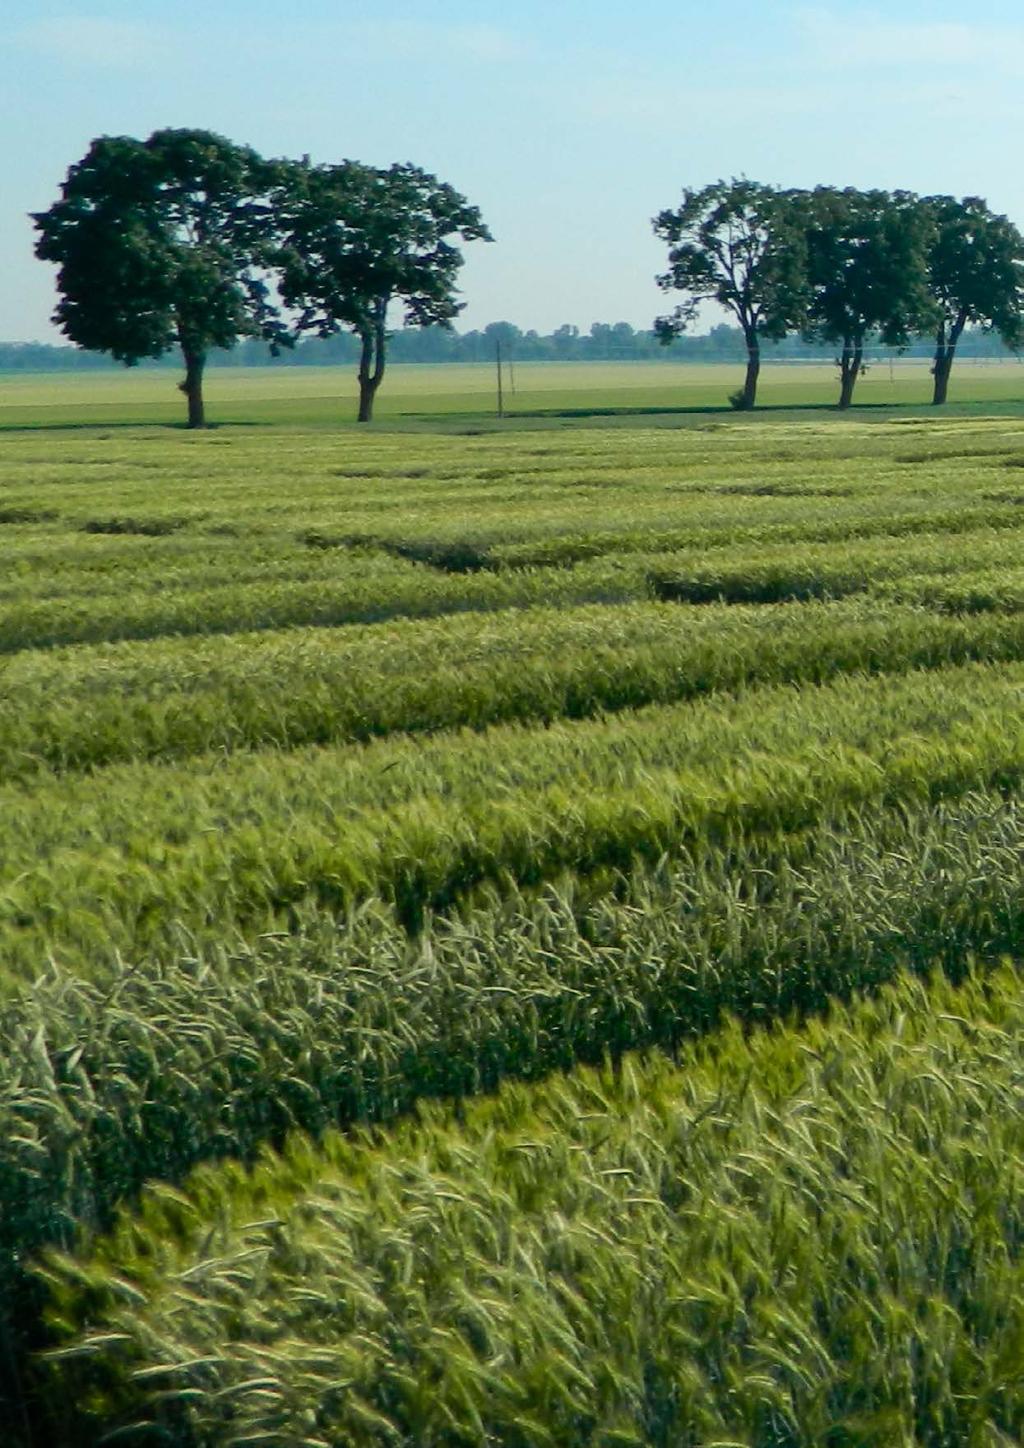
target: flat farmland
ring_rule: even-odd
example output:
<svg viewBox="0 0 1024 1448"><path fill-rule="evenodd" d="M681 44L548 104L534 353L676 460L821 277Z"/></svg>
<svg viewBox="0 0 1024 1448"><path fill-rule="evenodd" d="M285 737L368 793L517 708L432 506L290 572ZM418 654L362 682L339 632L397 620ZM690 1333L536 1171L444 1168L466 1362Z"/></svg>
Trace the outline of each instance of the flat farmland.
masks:
<svg viewBox="0 0 1024 1448"><path fill-rule="evenodd" d="M489 380L478 370L397 368L381 392L382 427L328 427L352 386L335 372L211 373L210 412L227 425L196 434L157 424L178 414L170 373L4 382L0 421L0 1406L17 1442L227 1444L859 1444L1019 1442L1022 1218L1021 943L1024 938L1024 430L1016 366L959 380L977 415L937 416L912 408L928 377L865 378L861 417L783 410L831 396L831 369L778 380L778 417L702 414L485 423ZM687 405L731 379L663 365L627 385L624 368L516 368L515 411Z"/></svg>
<svg viewBox="0 0 1024 1448"><path fill-rule="evenodd" d="M504 401L509 427L517 417L535 427L541 415L577 413L645 411L671 424L673 413L711 409L730 414L727 398L742 382L743 370L739 365L665 362L515 363L504 368ZM0 376L0 428L179 423L183 409L174 369L141 368L136 370ZM237 425L354 426L357 388L354 367L210 368L206 388L211 422ZM496 369L493 364L401 365L390 366L375 407L377 420L391 427L452 426L494 417L496 406ZM949 410L1024 406L1024 368L1018 360L961 360L955 365ZM829 364L768 362L762 372L758 401L768 410L833 406L838 392L837 369ZM899 359L871 365L858 383L854 405L876 409L926 405L932 396L928 362Z"/></svg>

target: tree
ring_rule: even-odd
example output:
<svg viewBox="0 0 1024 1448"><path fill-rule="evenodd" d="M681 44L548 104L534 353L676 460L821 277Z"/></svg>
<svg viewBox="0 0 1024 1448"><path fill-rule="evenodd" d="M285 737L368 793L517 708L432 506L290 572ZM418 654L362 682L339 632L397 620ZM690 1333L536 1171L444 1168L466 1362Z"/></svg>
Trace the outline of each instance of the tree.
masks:
<svg viewBox="0 0 1024 1448"><path fill-rule="evenodd" d="M506 321L496 321L486 325L484 329L484 335L491 344L491 354L493 358L496 347L501 347L506 360L513 358L521 344L523 335L521 329L513 323Z"/></svg>
<svg viewBox="0 0 1024 1448"><path fill-rule="evenodd" d="M864 370L863 354L866 339L875 333L886 346L905 347L913 335L931 326L936 310L928 288L927 257L934 229L930 214L912 194L819 187L804 196L810 302L804 334L808 339L839 344L840 408L850 407L857 378Z"/></svg>
<svg viewBox="0 0 1024 1448"><path fill-rule="evenodd" d="M949 196L926 197L921 204L929 211L934 229L927 256L928 284L938 310L933 374L934 380L933 405L946 403L949 378L960 338L968 322L998 333L1007 345L1016 349L1024 337L1021 288L1024 263L1024 237L1006 217L992 213L982 198L970 197L958 200Z"/></svg>
<svg viewBox="0 0 1024 1448"><path fill-rule="evenodd" d="M347 326L360 341L358 421L371 421L375 396L385 373L388 311L392 301L402 301L406 326L448 325L463 307L456 299L455 281L464 258L448 238L492 240L477 208L447 184L410 163L379 169L349 161L317 167L305 161L281 169L275 200L282 240L278 254L281 296L286 305L297 310L299 332L313 330L323 338Z"/></svg>
<svg viewBox="0 0 1024 1448"><path fill-rule="evenodd" d="M285 336L269 298L263 270L270 253L270 216L261 194L268 178L265 163L250 149L203 130L163 129L143 141L128 137L102 137L93 141L84 159L70 168L59 202L33 218L39 235L35 254L58 265L61 300L53 317L68 338L82 347L108 352L128 366L180 346L187 372L181 387L188 401L188 426L205 425L202 385L207 354L212 347L230 348L242 336L261 336L277 345Z"/></svg>
<svg viewBox="0 0 1024 1448"><path fill-rule="evenodd" d="M746 382L733 401L744 410L755 406L763 338L778 340L803 322L805 303L804 233L797 221L789 194L747 179L720 181L699 190L685 189L680 207L663 211L653 220L654 233L669 244L669 270L656 278L663 291L677 290L687 294L672 314L655 319L655 329L663 342L669 343L697 318L701 302L711 299L734 315L743 333L747 354Z"/></svg>
<svg viewBox="0 0 1024 1448"><path fill-rule="evenodd" d="M575 354L580 333L577 325L569 323L563 323L550 334L555 357L560 360L566 360Z"/></svg>

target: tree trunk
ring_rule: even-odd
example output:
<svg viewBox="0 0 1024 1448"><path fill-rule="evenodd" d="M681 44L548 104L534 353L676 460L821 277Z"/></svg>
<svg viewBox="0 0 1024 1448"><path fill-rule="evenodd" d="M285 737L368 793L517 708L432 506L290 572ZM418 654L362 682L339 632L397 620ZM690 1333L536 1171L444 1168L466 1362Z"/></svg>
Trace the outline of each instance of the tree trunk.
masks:
<svg viewBox="0 0 1024 1448"><path fill-rule="evenodd" d="M945 321L940 322L937 330L935 355L932 368L934 383L932 404L937 406L945 404L947 399L949 378L955 357L956 348L967 319L966 313L960 313L950 325L947 336Z"/></svg>
<svg viewBox="0 0 1024 1448"><path fill-rule="evenodd" d="M949 377L953 360L953 354L949 349L943 348L942 353L937 352L933 368L934 382L932 404L935 406L944 405L947 401Z"/></svg>
<svg viewBox="0 0 1024 1448"><path fill-rule="evenodd" d="M746 334L747 358L747 364L741 403L741 410L752 410L756 404L756 395L761 362L760 355L759 339L755 330Z"/></svg>
<svg viewBox="0 0 1024 1448"><path fill-rule="evenodd" d="M374 398L384 376L386 338L384 322L387 302L383 301L376 305L373 325L360 332L361 346L360 363L358 375L359 387L359 405L357 421L361 423L372 421Z"/></svg>
<svg viewBox="0 0 1024 1448"><path fill-rule="evenodd" d="M372 419L373 407L377 386L373 373L372 363L374 348L372 333L365 333L361 338L362 345L360 367L358 375L359 389L359 401L357 419L358 423L369 423Z"/></svg>
<svg viewBox="0 0 1024 1448"><path fill-rule="evenodd" d="M841 388L838 406L841 411L851 407L855 383L862 369L863 347L861 342L844 339L842 354L838 360L841 374Z"/></svg>
<svg viewBox="0 0 1024 1448"><path fill-rule="evenodd" d="M186 370L185 380L179 384L179 388L186 396L188 408L188 429L202 429L206 426L203 393L203 377L206 360L205 353L183 348Z"/></svg>

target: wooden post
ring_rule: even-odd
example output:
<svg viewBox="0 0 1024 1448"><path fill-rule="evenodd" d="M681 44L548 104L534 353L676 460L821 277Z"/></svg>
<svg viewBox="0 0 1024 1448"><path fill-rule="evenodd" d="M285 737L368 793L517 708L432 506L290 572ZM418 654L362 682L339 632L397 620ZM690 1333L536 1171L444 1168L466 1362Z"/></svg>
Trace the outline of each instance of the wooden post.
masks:
<svg viewBox="0 0 1024 1448"><path fill-rule="evenodd" d="M500 419L504 417L502 363L501 345L500 340L496 340L497 395L497 417Z"/></svg>

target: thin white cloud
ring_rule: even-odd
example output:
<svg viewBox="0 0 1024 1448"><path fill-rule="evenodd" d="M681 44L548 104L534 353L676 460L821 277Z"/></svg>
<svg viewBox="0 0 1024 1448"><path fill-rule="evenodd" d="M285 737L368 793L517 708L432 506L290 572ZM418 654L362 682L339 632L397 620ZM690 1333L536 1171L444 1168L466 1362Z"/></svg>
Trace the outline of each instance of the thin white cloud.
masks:
<svg viewBox="0 0 1024 1448"><path fill-rule="evenodd" d="M1000 25L942 21L912 21L892 19L880 13L858 11L845 16L821 6L799 10L795 16L804 40L818 63L835 68L933 65L958 70L979 66L1019 71L1024 59L1024 24Z"/></svg>
<svg viewBox="0 0 1024 1448"><path fill-rule="evenodd" d="M161 29L143 22L116 20L100 16L70 15L65 17L42 19L22 27L13 35L14 43L58 61L91 67L129 68L159 60L167 54L167 38Z"/></svg>
<svg viewBox="0 0 1024 1448"><path fill-rule="evenodd" d="M586 121L628 126L648 131L655 127L663 134L677 133L681 125L699 128L713 115L719 125L723 118L736 123L745 117L751 122L763 123L767 116L776 121L785 116L802 116L817 111L822 97L815 91L782 89L768 85L713 84L688 86L683 94L677 95L643 77L636 78L613 73L577 79L569 90L578 111ZM830 85L823 93L828 100L834 100L834 90Z"/></svg>
<svg viewBox="0 0 1024 1448"><path fill-rule="evenodd" d="M793 45L772 75L749 63L724 77L718 67L680 91L667 84L661 63L649 63L646 73L638 73L624 58L595 51L567 89L578 114L587 121L681 136L715 118L718 135L745 127L756 127L747 149L784 131L790 137L801 122L823 138L843 131L835 109L839 99L877 144L871 121L884 113L894 126L902 116L913 126L962 115L967 107L976 107L982 87L986 120L1004 116L1019 125L1024 109L1018 78L1024 70L1024 23L1003 25L893 20L874 10L846 17L824 4L793 9ZM853 148L856 138L846 135L844 145Z"/></svg>
<svg viewBox="0 0 1024 1448"><path fill-rule="evenodd" d="M508 28L487 23L453 24L444 21L392 20L369 19L365 21L342 24L341 28L354 42L385 54L413 54L438 63L446 59L470 60L487 63L503 63L522 58L527 52L527 46L521 37Z"/></svg>
<svg viewBox="0 0 1024 1448"><path fill-rule="evenodd" d="M467 55L478 60L492 62L512 61L523 57L528 49L521 39L508 30L489 24L473 24L451 27L449 33L453 43Z"/></svg>

